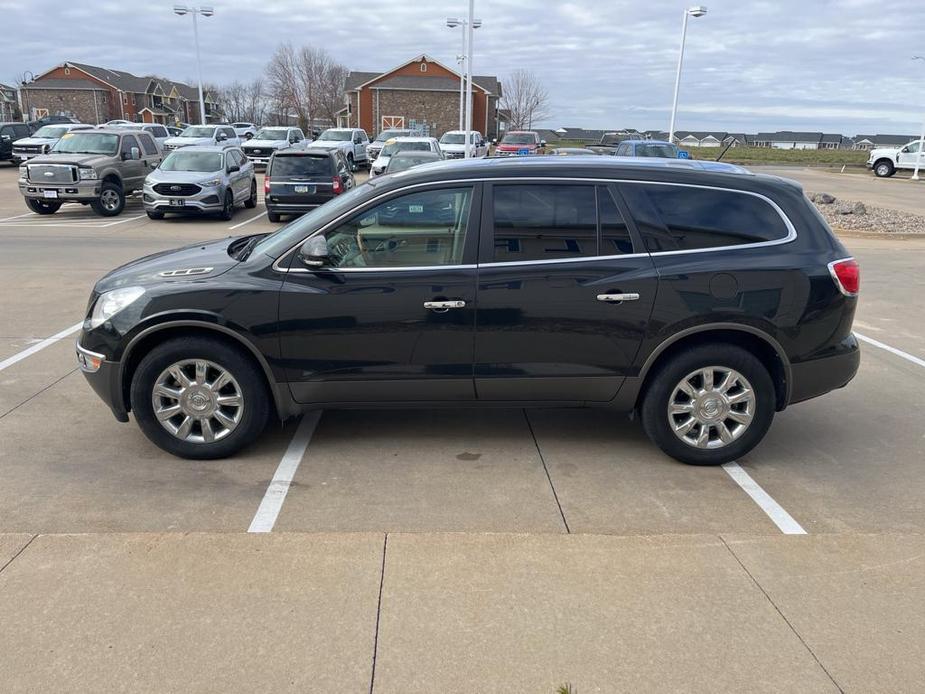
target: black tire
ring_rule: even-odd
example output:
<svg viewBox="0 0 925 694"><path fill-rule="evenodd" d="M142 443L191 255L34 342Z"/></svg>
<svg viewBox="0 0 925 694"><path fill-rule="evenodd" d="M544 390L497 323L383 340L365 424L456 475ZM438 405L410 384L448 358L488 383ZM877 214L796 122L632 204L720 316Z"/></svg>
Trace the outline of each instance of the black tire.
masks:
<svg viewBox="0 0 925 694"><path fill-rule="evenodd" d="M147 210L146 213L148 217L152 220L160 220L164 219L165 215L164 211L152 210Z"/></svg>
<svg viewBox="0 0 925 694"><path fill-rule="evenodd" d="M91 202L91 206L95 213L101 216L108 217L118 216L124 209L126 201L124 191L120 185L110 182L104 182L101 187L100 196L98 200Z"/></svg>
<svg viewBox="0 0 925 694"><path fill-rule="evenodd" d="M268 220L272 223L279 223L281 220L281 214L274 212L267 212Z"/></svg>
<svg viewBox="0 0 925 694"><path fill-rule="evenodd" d="M348 154L347 156L348 164L352 173L358 170L358 168L355 162L353 154Z"/></svg>
<svg viewBox="0 0 925 694"><path fill-rule="evenodd" d="M701 345L682 352L677 352L662 365L649 383L640 408L642 424L647 436L666 454L684 463L694 465L718 465L738 459L748 453L763 439L771 424L775 410L776 395L774 385L767 368L750 352L735 345L716 343ZM751 421L737 438L717 448L699 448L682 440L673 430L668 413L669 404L675 389L690 373L712 366L721 369L733 369L745 378L754 394L754 411ZM714 430L708 427L708 437L712 437ZM684 414L675 415L683 423Z"/></svg>
<svg viewBox="0 0 925 694"><path fill-rule="evenodd" d="M50 215L56 213L61 207L62 203L30 198L26 198L26 203L30 210L41 215Z"/></svg>
<svg viewBox="0 0 925 694"><path fill-rule="evenodd" d="M893 162L888 159L880 159L875 162L873 166L873 171L877 177L890 177L894 175L895 169Z"/></svg>
<svg viewBox="0 0 925 694"><path fill-rule="evenodd" d="M202 337L173 338L157 346L144 356L133 375L130 393L132 409L141 431L156 445L175 456L191 459L212 459L228 457L257 439L265 428L270 412L270 397L263 372L243 350L221 339ZM155 414L152 399L154 387L159 376L169 367L178 362L192 359L203 359L219 366L231 374L239 387L243 403L241 417L236 427L223 437L210 443L182 440L165 428Z"/></svg>
<svg viewBox="0 0 925 694"><path fill-rule="evenodd" d="M231 190L227 190L225 194L223 208L219 215L222 220L229 221L233 218L235 210L234 203L234 198Z"/></svg>
<svg viewBox="0 0 925 694"><path fill-rule="evenodd" d="M245 208L252 209L256 208L258 202L257 187L256 180L252 180L250 196L244 204Z"/></svg>

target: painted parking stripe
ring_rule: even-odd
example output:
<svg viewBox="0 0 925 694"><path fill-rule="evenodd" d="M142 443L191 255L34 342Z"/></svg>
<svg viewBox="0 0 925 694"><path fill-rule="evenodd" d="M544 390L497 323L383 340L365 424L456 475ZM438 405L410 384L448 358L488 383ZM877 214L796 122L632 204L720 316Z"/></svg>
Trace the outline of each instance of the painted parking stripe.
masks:
<svg viewBox="0 0 925 694"><path fill-rule="evenodd" d="M784 534L793 535L807 534L804 528L782 507L742 468L734 462L724 464L723 468L729 475L757 504Z"/></svg>
<svg viewBox="0 0 925 694"><path fill-rule="evenodd" d="M907 353L903 351L881 342L856 332L855 331L855 336L862 341L891 353L915 364L922 367L925 367L925 360Z"/></svg>
<svg viewBox="0 0 925 694"><path fill-rule="evenodd" d="M48 338L42 340L22 351L0 362L0 371L5 369L50 346L76 332L82 327L83 323L82 321Z"/></svg>
<svg viewBox="0 0 925 694"><path fill-rule="evenodd" d="M259 219L265 216L267 213L263 212L254 217L251 218L245 221L232 226L228 227L229 230L233 230L250 223Z"/></svg>
<svg viewBox="0 0 925 694"><path fill-rule="evenodd" d="M307 413L302 418L290 443L282 458L248 529L248 533L267 533L272 531L287 495L289 488L320 419L322 411L318 410Z"/></svg>
<svg viewBox="0 0 925 694"><path fill-rule="evenodd" d="M35 213L30 212L16 216L0 219L0 222L5 222L24 218L32 216L36 217L40 216Z"/></svg>

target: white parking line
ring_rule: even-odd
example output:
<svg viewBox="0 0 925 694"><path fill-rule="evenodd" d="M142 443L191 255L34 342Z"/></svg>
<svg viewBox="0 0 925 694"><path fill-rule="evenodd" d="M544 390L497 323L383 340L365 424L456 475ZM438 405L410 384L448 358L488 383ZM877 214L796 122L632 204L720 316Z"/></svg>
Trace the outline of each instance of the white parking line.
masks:
<svg viewBox="0 0 925 694"><path fill-rule="evenodd" d="M40 341L28 348L0 362L0 371L5 369L40 351L62 339L78 331L82 327L83 321L49 337Z"/></svg>
<svg viewBox="0 0 925 694"><path fill-rule="evenodd" d="M12 217L1 219L0 218L0 222L5 222L32 216L38 217L39 215L31 212Z"/></svg>
<svg viewBox="0 0 925 694"><path fill-rule="evenodd" d="M283 456L248 529L248 533L267 533L272 531L287 495L288 490L323 412L319 410L308 413L303 416L287 449Z"/></svg>
<svg viewBox="0 0 925 694"><path fill-rule="evenodd" d="M724 464L723 468L729 475L755 502L777 526L785 534L806 534L804 528L782 507L742 468L734 462Z"/></svg>
<svg viewBox="0 0 925 694"><path fill-rule="evenodd" d="M229 230L233 230L250 223L259 219L266 215L265 211L256 216L245 221L232 226L228 227Z"/></svg>
<svg viewBox="0 0 925 694"><path fill-rule="evenodd" d="M922 367L925 367L925 360L883 343L859 333L855 332L855 336L862 341L882 349Z"/></svg>

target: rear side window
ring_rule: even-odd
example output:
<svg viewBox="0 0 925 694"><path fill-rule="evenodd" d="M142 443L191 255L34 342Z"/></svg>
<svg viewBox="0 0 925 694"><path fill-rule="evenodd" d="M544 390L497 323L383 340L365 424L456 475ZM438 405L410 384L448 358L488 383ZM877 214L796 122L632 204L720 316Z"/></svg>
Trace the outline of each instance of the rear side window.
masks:
<svg viewBox="0 0 925 694"><path fill-rule="evenodd" d="M494 186L494 248L493 261L498 262L528 261L591 257L597 254L597 229L595 187L590 185L523 184Z"/></svg>
<svg viewBox="0 0 925 694"><path fill-rule="evenodd" d="M146 133L140 133L138 136L146 155L154 155L158 153L157 147L152 137Z"/></svg>
<svg viewBox="0 0 925 694"><path fill-rule="evenodd" d="M648 248L651 252L696 250L786 239L789 230L781 216L765 199L742 192L675 185L625 184L622 188Z"/></svg>
<svg viewBox="0 0 925 694"><path fill-rule="evenodd" d="M284 177L333 176L331 160L326 156L296 155L276 155L273 160L271 177Z"/></svg>

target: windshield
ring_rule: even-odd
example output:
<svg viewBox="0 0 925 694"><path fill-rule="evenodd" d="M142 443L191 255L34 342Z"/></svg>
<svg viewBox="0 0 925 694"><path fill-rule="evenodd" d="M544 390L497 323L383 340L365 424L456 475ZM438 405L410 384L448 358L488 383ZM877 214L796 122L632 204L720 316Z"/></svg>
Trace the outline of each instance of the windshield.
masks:
<svg viewBox="0 0 925 694"><path fill-rule="evenodd" d="M277 155L272 162L270 175L274 178L292 178L322 176L329 177L333 175L330 158L323 156L298 155Z"/></svg>
<svg viewBox="0 0 925 694"><path fill-rule="evenodd" d="M215 128L202 126L191 126L182 132L179 137L188 138L208 138L212 137L215 131Z"/></svg>
<svg viewBox="0 0 925 694"><path fill-rule="evenodd" d="M352 131L338 130L325 130L318 139L321 141L350 141L352 138Z"/></svg>
<svg viewBox="0 0 925 694"><path fill-rule="evenodd" d="M407 130L390 129L380 132L373 141L381 143L395 137L402 137L407 136L412 132Z"/></svg>
<svg viewBox="0 0 925 694"><path fill-rule="evenodd" d="M168 155L160 166L161 171L181 172L214 172L222 169L222 152L194 152L178 150Z"/></svg>
<svg viewBox="0 0 925 694"><path fill-rule="evenodd" d="M285 129L263 129L258 131L252 139L255 140L267 140L271 141L288 140L288 131Z"/></svg>
<svg viewBox="0 0 925 694"><path fill-rule="evenodd" d="M51 150L58 153L71 153L115 155L118 150L119 142L119 136L114 134L92 133L65 133Z"/></svg>
<svg viewBox="0 0 925 694"><path fill-rule="evenodd" d="M504 136L501 141L501 144L528 144L532 145L537 143L534 135L530 133L512 133Z"/></svg>
<svg viewBox="0 0 925 694"><path fill-rule="evenodd" d="M380 155L388 157L398 152L407 151L432 151L430 143L425 141L399 141L386 145L383 149Z"/></svg>
<svg viewBox="0 0 925 694"><path fill-rule="evenodd" d="M643 157L654 157L677 158L677 150L673 145L667 144L636 144L636 156Z"/></svg>
<svg viewBox="0 0 925 694"><path fill-rule="evenodd" d="M368 184L356 187L341 195L336 197L305 214L276 232L271 234L260 241L254 249L253 253L264 253L272 257L277 258L307 236L322 223L327 220L332 220L339 215L348 212L357 205L357 200L369 192Z"/></svg>
<svg viewBox="0 0 925 694"><path fill-rule="evenodd" d="M440 143L445 144L465 144L465 135L462 133L446 133L440 138Z"/></svg>
<svg viewBox="0 0 925 694"><path fill-rule="evenodd" d="M404 153L391 159L388 168L388 172L392 173L406 170L422 164L431 163L439 160L439 158L432 154L423 152L419 154L410 154Z"/></svg>
<svg viewBox="0 0 925 694"><path fill-rule="evenodd" d="M42 138L59 138L68 131L68 128L59 126L44 126L35 132L31 137Z"/></svg>

